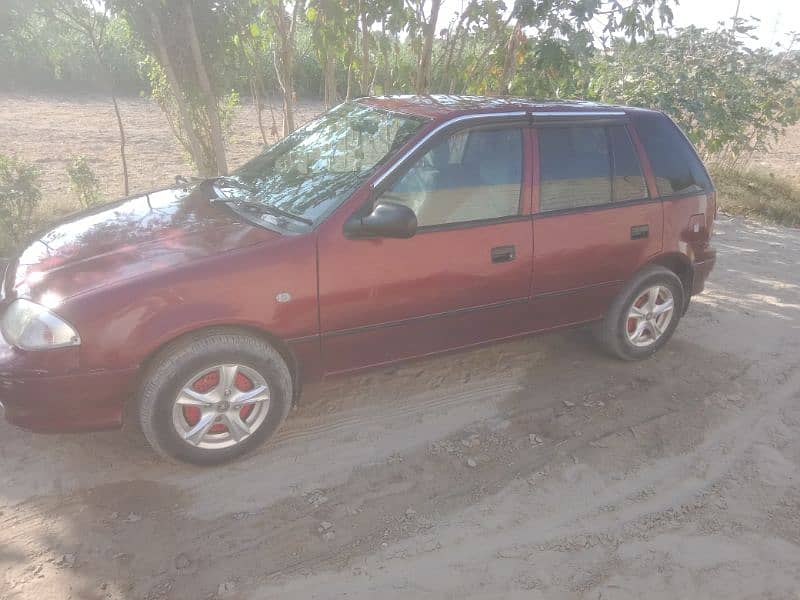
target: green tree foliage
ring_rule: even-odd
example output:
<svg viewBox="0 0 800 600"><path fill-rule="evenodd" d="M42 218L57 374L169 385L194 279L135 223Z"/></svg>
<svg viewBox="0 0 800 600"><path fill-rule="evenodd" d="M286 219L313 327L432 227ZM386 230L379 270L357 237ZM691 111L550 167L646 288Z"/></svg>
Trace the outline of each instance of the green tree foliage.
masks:
<svg viewBox="0 0 800 600"><path fill-rule="evenodd" d="M13 157L0 154L0 247L7 250L11 246L18 246L30 232L33 222L33 214L41 199L41 193L39 185L39 172L35 166Z"/></svg>
<svg viewBox="0 0 800 600"><path fill-rule="evenodd" d="M96 204L100 201L100 191L99 180L89 164L88 160L84 156L79 156L72 159L65 169L70 181L70 186L78 201L79 205L83 208L88 208Z"/></svg>
<svg viewBox="0 0 800 600"><path fill-rule="evenodd" d="M127 20L150 54L148 77L152 86L165 83L157 92L161 107L169 116L174 131L201 175L223 174L227 172L227 162L224 144L220 111L219 73L229 64L235 23L232 14L238 3L233 1L210 4L201 0L182 0L174 2L162 2L158 0L108 0L113 11Z"/></svg>
<svg viewBox="0 0 800 600"><path fill-rule="evenodd" d="M499 2L491 7L497 14L487 16L491 25L492 37L477 61L470 67L468 81L483 92L503 94L516 91L522 86L514 85L517 73L530 74L532 70L550 80L550 86L559 89L570 89L569 78L576 75L575 67L580 67L595 50L595 45L614 35L621 35L632 41L650 36L655 32L656 25L671 26L673 15L668 0L517 0L503 21L498 16L506 6ZM598 22L603 24L601 36L594 33ZM534 82L529 79L525 90Z"/></svg>
<svg viewBox="0 0 800 600"><path fill-rule="evenodd" d="M753 50L744 42L751 29L742 19L717 30L671 29L673 0L463 0L460 12L445 23L438 13L439 0L216 0L107 0L97 5L98 0L5 0L0 6L0 85L24 85L27 76L47 80L39 87L56 86L68 81L93 81L89 88L102 83L79 33L48 17L42 6L55 4L110 8L103 55L121 90L131 81L159 102L173 130L201 174L223 173L227 167L223 140L236 92L253 98L257 123L265 143L277 133L275 112L281 111L284 133L294 128L296 96L322 97L327 107L364 93L464 93L555 98L587 98L659 108L674 116L705 155L729 164L744 161L800 117L797 100L800 77L797 52Z"/></svg>
<svg viewBox="0 0 800 600"><path fill-rule="evenodd" d="M323 76L323 100L327 108L335 105L341 97L337 79L337 66L344 65L346 69L352 68L355 52L353 32L358 28L356 12L348 10L348 6L335 0L310 0L306 12L306 19L311 29L311 40L317 59L322 66Z"/></svg>
<svg viewBox="0 0 800 600"><path fill-rule="evenodd" d="M0 4L0 89L11 91L22 89L39 92L107 92L109 83L98 74L96 53L82 32L62 20L53 18L50 10L54 4L51 0L3 0ZM104 57L113 77L116 89L121 93L136 94L147 89L145 80L141 76L136 66L143 57L126 21L117 17L111 17L105 26ZM90 7L87 1L84 5L87 11ZM75 0L74 5L81 4L80 0Z"/></svg>
<svg viewBox="0 0 800 600"><path fill-rule="evenodd" d="M744 38L752 28L740 21L735 27L710 31L693 27L680 29L672 36L660 35L640 44L616 42L609 53L596 57L593 66L594 74L586 95L617 103L638 105L661 109L676 119L707 159L715 159L729 164L748 159L754 151L762 150L790 125L800 120L800 55L790 51L774 54L763 49L752 50L745 45Z"/></svg>

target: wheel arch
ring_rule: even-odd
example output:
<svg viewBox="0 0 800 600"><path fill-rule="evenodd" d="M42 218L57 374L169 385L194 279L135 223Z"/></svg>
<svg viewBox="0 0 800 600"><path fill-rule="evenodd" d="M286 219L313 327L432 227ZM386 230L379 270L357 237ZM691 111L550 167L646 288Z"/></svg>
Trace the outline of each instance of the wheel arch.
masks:
<svg viewBox="0 0 800 600"><path fill-rule="evenodd" d="M250 325L235 323L225 324L223 323L199 327L191 330L178 333L165 339L156 347L150 350L140 364L138 369L136 390L138 389L141 379L154 359L168 346L183 340L201 336L214 332L222 332L227 333L238 332L257 337L271 345L281 356L285 362L290 372L292 380L293 396L292 403L296 403L300 393L301 382L299 361L289 346L283 339L269 331Z"/></svg>
<svg viewBox="0 0 800 600"><path fill-rule="evenodd" d="M686 255L677 252L659 255L644 266L656 265L661 266L670 270L678 276L684 289L683 310L685 311L689 304L691 294L694 272L693 266L690 260Z"/></svg>

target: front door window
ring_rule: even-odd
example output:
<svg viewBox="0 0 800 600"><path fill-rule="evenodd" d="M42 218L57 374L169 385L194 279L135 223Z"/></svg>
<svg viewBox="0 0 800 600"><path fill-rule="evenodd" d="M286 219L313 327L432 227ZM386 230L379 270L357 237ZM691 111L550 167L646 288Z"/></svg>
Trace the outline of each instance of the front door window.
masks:
<svg viewBox="0 0 800 600"><path fill-rule="evenodd" d="M416 213L419 227L423 227L465 222L490 220L519 214L522 173L522 131L518 128L499 129L477 129L455 133L435 145L421 157L386 191L381 195L380 199L406 205Z"/></svg>

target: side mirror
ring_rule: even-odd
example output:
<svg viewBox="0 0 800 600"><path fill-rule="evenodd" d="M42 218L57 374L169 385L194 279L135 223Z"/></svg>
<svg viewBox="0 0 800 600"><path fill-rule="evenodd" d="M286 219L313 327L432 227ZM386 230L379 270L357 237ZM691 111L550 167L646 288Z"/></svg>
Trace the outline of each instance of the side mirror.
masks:
<svg viewBox="0 0 800 600"><path fill-rule="evenodd" d="M391 238L411 238L417 231L417 219L415 213L405 205L382 201L377 203L370 214L361 216L357 213L350 217L343 226L343 232L346 237L353 238L386 237Z"/></svg>

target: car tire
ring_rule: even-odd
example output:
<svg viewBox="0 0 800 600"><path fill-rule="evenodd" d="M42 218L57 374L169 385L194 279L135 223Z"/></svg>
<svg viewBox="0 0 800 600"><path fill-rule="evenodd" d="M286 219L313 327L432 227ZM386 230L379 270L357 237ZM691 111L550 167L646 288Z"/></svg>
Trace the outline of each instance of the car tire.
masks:
<svg viewBox="0 0 800 600"><path fill-rule="evenodd" d="M143 375L138 396L138 415L141 428L148 442L160 454L169 459L201 465L214 465L232 460L259 446L277 430L288 415L292 401L292 378L288 367L279 352L263 339L243 331L227 329L214 329L182 338L166 346L151 360Z"/></svg>
<svg viewBox="0 0 800 600"><path fill-rule="evenodd" d="M597 331L601 342L608 352L622 360L638 360L650 356L659 350L672 336L684 311L685 293L680 279L675 273L661 266L653 265L643 269L634 278L628 282L612 304ZM667 318L667 305L671 302L672 307Z"/></svg>

